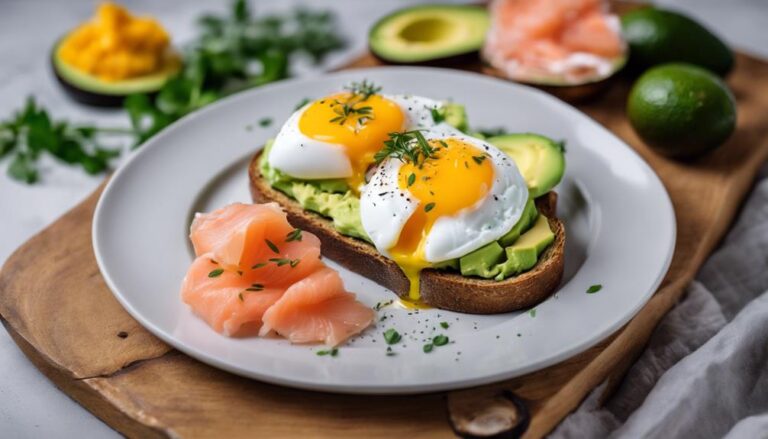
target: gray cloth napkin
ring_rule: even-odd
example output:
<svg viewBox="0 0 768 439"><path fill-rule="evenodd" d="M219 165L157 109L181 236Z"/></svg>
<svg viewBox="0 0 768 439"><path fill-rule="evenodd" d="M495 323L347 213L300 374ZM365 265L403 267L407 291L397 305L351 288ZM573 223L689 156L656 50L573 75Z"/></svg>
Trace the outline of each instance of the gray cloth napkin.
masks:
<svg viewBox="0 0 768 439"><path fill-rule="evenodd" d="M681 301L662 321L654 333L647 347L614 395L602 406L598 406L602 386L591 393L577 410L567 418L552 434L552 438L597 437L626 438L768 438L768 182L766 165L737 221L718 250L711 255Z"/></svg>

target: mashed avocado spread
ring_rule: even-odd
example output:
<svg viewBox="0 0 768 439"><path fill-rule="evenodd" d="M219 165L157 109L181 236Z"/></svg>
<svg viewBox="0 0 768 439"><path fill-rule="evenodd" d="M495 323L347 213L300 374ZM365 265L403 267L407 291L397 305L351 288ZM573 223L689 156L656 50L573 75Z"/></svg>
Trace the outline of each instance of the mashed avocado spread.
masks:
<svg viewBox="0 0 768 439"><path fill-rule="evenodd" d="M554 236L545 217L539 214L532 199L529 199L519 220L512 229L499 239L460 258L439 263L435 268L458 270L465 276L475 276L488 279L502 280L531 269L538 262L538 257L554 240ZM267 160L272 144L271 139L266 144L259 163L259 169L262 176L274 187L297 201L304 209L315 212L332 220L335 229L342 234L371 242L361 223L359 198L352 192L345 181L340 179L312 180L301 180L293 178L272 167ZM468 129L463 105L451 104L446 106L446 122L464 131Z"/></svg>

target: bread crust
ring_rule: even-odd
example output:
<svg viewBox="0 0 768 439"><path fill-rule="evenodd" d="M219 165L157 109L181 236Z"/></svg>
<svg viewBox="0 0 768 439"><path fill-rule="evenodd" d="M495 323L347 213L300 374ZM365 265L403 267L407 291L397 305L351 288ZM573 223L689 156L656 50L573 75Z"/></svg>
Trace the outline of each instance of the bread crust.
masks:
<svg viewBox="0 0 768 439"><path fill-rule="evenodd" d="M422 301L431 306L452 311L476 314L490 314L507 312L529 307L539 303L556 290L562 278L564 265L565 230L562 223L555 216L557 194L550 192L536 200L536 207L548 220L555 237L554 241L540 256L536 265L529 271L502 281L463 276L459 273L442 270L424 269L420 276L420 292ZM367 242L338 233L330 220L316 213L304 210L300 204L285 194L273 188L261 175L258 164L261 151L252 158L249 167L250 192L255 203L277 202L283 207L291 224L316 235L321 241L323 255L335 261L348 269L368 278L402 296L408 296L409 280L392 260L386 258Z"/></svg>

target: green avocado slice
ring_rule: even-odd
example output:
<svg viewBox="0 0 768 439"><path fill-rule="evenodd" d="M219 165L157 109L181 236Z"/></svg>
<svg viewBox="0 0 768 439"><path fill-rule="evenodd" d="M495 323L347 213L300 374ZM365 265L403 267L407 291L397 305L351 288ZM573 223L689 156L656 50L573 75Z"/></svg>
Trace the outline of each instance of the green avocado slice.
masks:
<svg viewBox="0 0 768 439"><path fill-rule="evenodd" d="M490 25L489 13L485 7L462 5L425 5L402 9L380 19L372 28L369 34L369 45L372 52L383 60L396 63L415 63L439 60L475 52L481 48Z"/></svg>
<svg viewBox="0 0 768 439"><path fill-rule="evenodd" d="M565 170L564 148L562 142L557 142L542 135L527 133L520 133L492 137L486 140L513 158L528 185L530 198L536 198L548 192L560 182Z"/></svg>

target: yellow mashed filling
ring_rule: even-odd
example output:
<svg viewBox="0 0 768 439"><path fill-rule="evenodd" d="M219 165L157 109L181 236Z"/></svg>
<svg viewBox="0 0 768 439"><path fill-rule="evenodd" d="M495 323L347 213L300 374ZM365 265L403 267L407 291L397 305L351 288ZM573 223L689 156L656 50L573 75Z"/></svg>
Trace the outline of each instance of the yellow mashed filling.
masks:
<svg viewBox="0 0 768 439"><path fill-rule="evenodd" d="M78 27L67 36L60 46L59 55L64 62L77 69L106 81L117 81L139 77L162 70L164 66L173 56L170 49L170 37L158 21L150 17L134 17L125 7L107 1L99 6L94 18Z"/></svg>

